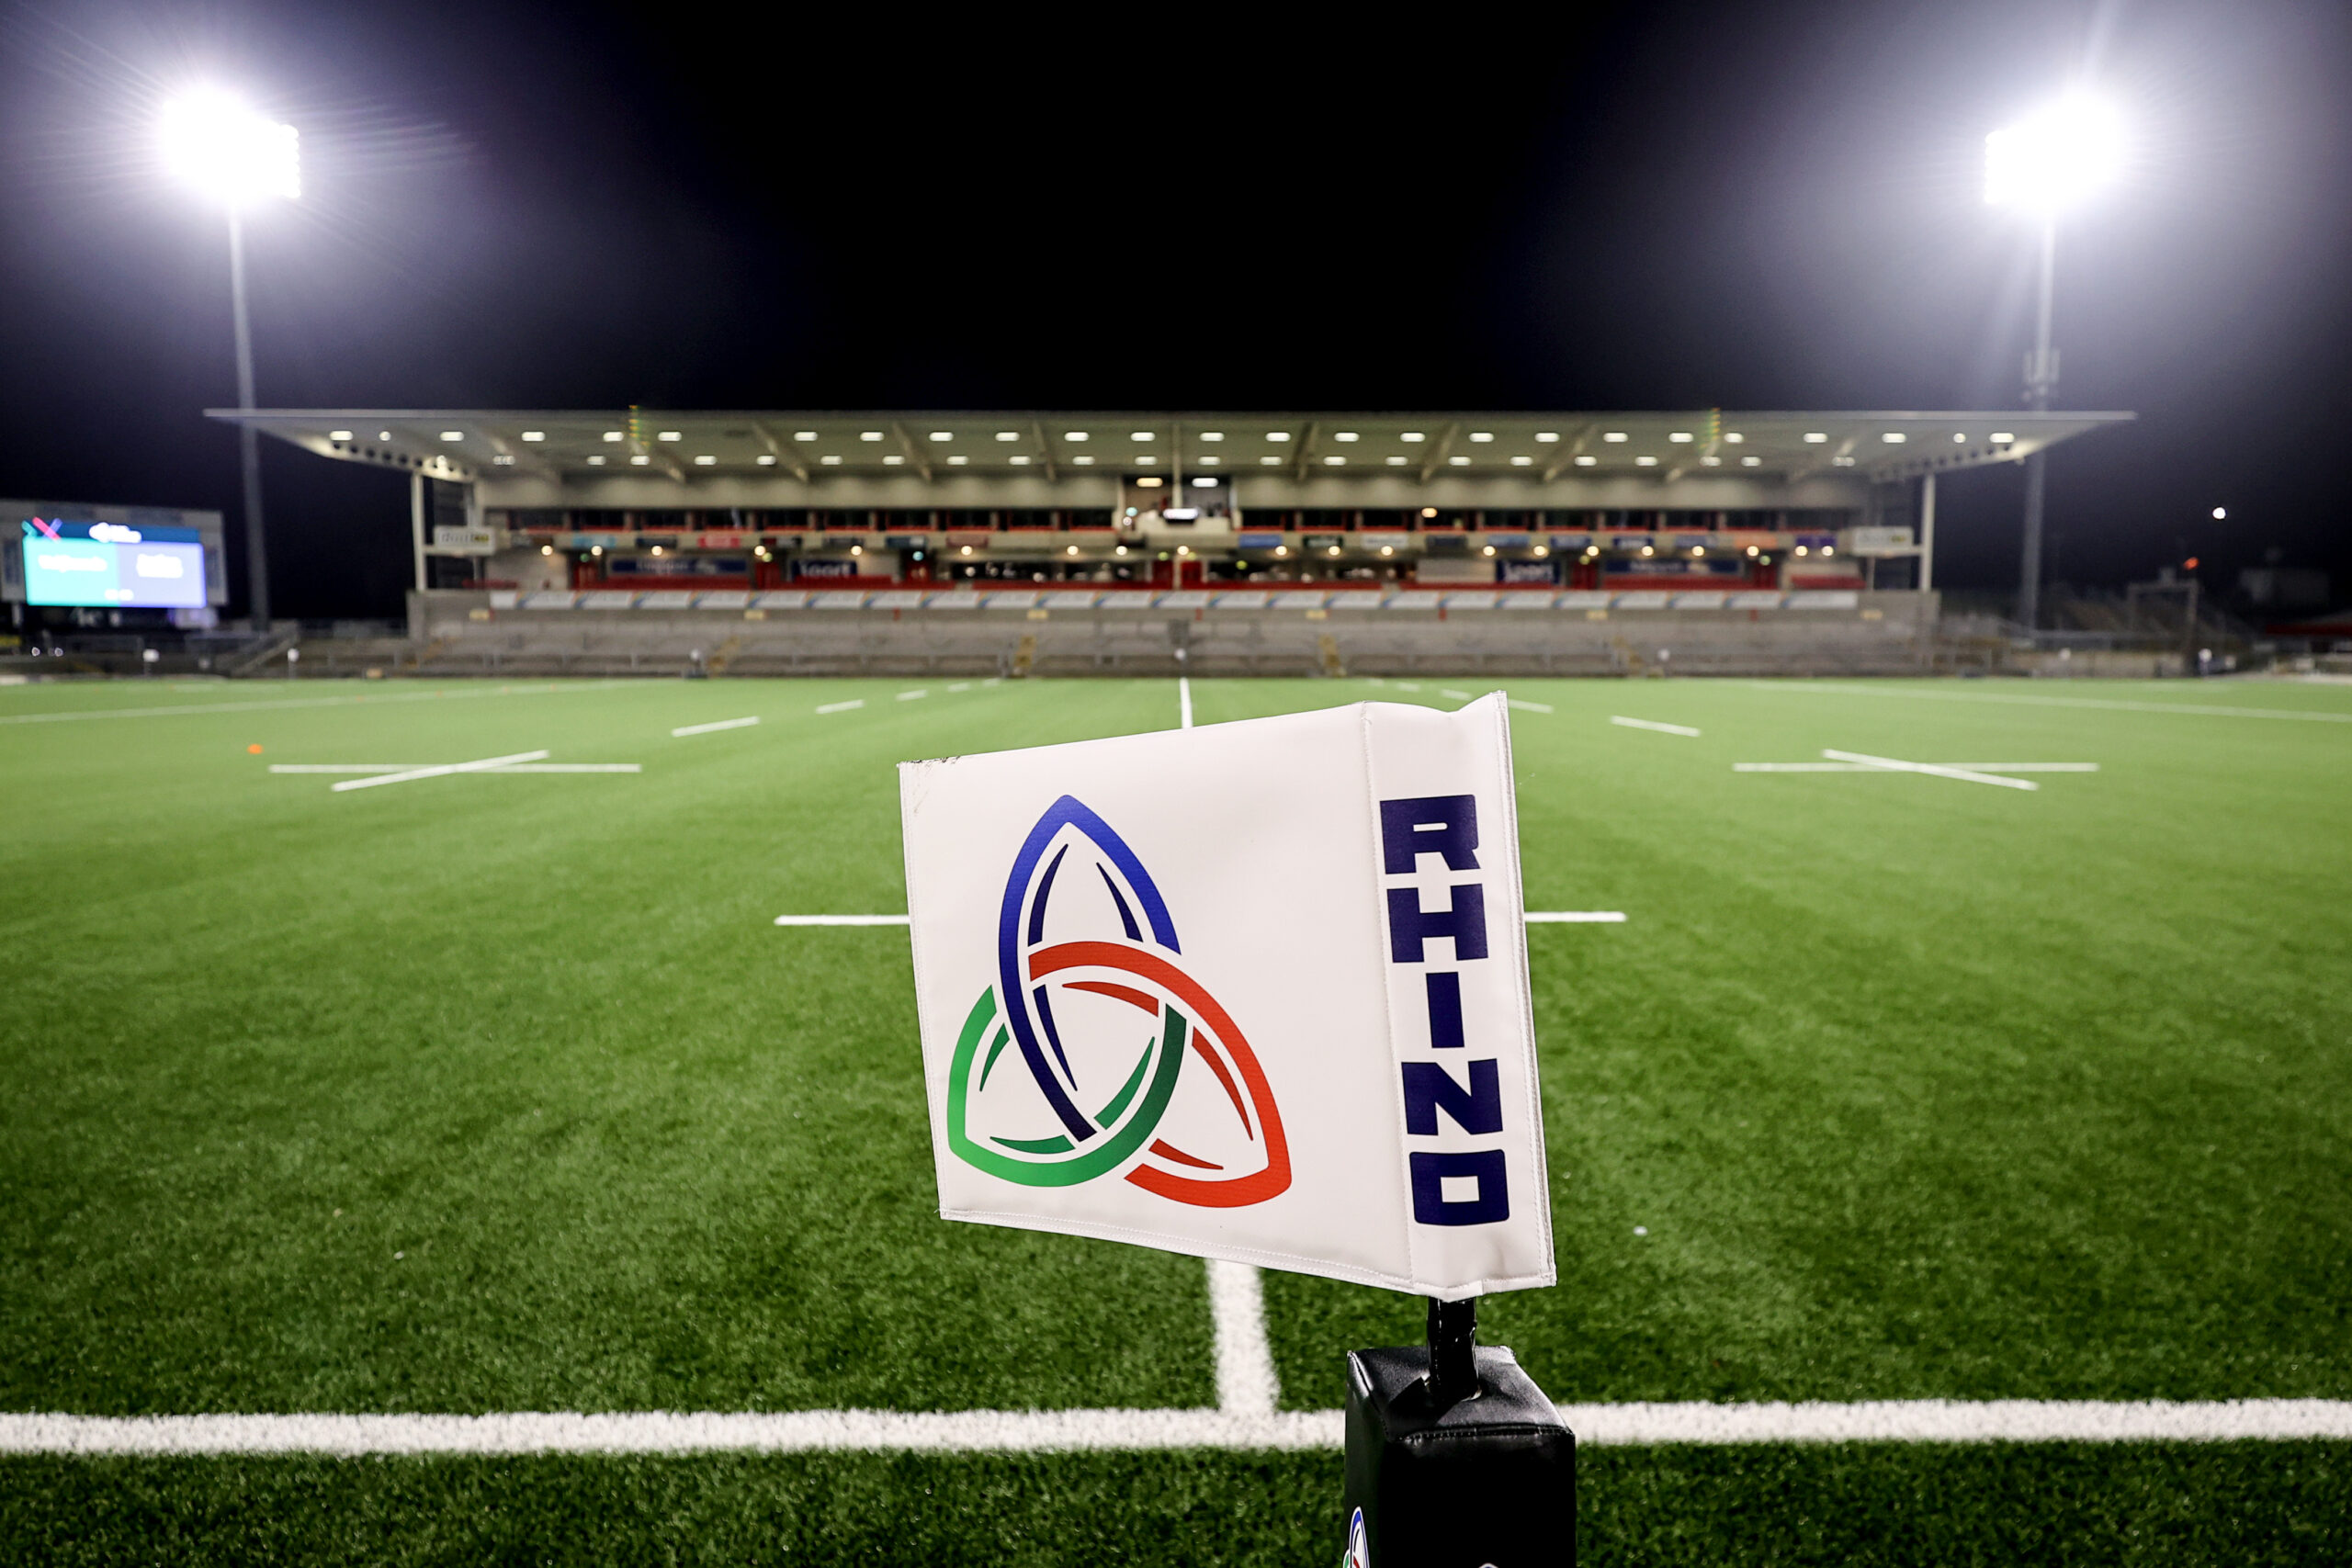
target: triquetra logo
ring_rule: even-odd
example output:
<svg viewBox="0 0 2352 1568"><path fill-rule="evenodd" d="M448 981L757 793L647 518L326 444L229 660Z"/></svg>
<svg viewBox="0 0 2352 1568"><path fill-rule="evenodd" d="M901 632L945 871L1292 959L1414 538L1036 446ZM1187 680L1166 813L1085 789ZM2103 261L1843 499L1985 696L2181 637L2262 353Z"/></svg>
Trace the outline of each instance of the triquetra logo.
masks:
<svg viewBox="0 0 2352 1568"><path fill-rule="evenodd" d="M1204 1207L1239 1207L1264 1201L1287 1190L1292 1177L1282 1120L1265 1075L1238 1023L1183 967L1176 928L1159 886L1131 848L1092 810L1067 795L1048 807L1019 849L1004 891L997 934L997 981L982 994L963 1025L951 1069L947 1122L950 1148L969 1165L1009 1180L1037 1187L1076 1185L1114 1173L1163 1199Z"/></svg>

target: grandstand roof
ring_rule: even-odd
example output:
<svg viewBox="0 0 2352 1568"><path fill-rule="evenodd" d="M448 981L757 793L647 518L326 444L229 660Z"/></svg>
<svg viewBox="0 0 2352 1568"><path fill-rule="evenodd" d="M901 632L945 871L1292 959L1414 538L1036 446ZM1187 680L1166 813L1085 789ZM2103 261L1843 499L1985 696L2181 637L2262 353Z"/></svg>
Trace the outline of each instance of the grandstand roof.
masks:
<svg viewBox="0 0 2352 1568"><path fill-rule="evenodd" d="M1691 504L1746 504L2008 460L2133 416L2126 412L1721 411L1187 412L1102 412L650 411L638 410L210 410L209 417L244 423L322 456L480 484L493 505L820 503L829 491L857 505L941 491L937 504L982 504L1001 491L1033 497L1068 491L1064 504L1081 504L1124 475L1232 476L1242 497L1265 504L1380 505L1374 492L1452 491L1490 505L1673 504L1661 489L1699 486Z"/></svg>

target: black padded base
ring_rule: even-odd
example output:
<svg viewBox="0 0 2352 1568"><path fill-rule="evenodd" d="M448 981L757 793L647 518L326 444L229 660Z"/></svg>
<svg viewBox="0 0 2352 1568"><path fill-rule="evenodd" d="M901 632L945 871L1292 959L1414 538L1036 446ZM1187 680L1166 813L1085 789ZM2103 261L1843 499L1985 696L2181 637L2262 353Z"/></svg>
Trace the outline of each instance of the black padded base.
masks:
<svg viewBox="0 0 2352 1568"><path fill-rule="evenodd" d="M1428 1394L1426 1347L1358 1350L1348 1357L1345 1516L1350 1527L1350 1551L1363 1553L1363 1568L1569 1568L1575 1558L1574 1438L1550 1402L1504 1347L1476 1349L1478 1393L1440 1409Z"/></svg>

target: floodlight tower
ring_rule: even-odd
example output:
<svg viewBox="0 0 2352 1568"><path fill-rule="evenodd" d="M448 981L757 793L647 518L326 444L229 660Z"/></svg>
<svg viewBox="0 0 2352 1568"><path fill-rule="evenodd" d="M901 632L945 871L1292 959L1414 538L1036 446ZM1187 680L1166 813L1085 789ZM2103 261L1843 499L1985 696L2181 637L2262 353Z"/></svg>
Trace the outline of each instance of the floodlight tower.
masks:
<svg viewBox="0 0 2352 1568"><path fill-rule="evenodd" d="M2077 94L1986 138L1986 202L2019 209L2039 222L2039 285L2035 346L2025 361L2026 406L2036 412L2047 411L2058 378L2058 354L2052 344L2056 225L2061 213L2111 180L2120 164L2122 143L2120 120L2109 107ZM2030 632L2038 626L2044 510L2044 454L2038 449L2026 458L2026 488L2018 619Z"/></svg>
<svg viewBox="0 0 2352 1568"><path fill-rule="evenodd" d="M220 205L227 215L239 409L249 412L256 408L243 254L243 216L246 208L269 199L295 199L300 196L299 136L295 127L273 122L226 93L208 89L166 103L159 128L165 164L174 175ZM266 633L270 620L257 432L250 421L240 423L240 437L251 617L257 631Z"/></svg>

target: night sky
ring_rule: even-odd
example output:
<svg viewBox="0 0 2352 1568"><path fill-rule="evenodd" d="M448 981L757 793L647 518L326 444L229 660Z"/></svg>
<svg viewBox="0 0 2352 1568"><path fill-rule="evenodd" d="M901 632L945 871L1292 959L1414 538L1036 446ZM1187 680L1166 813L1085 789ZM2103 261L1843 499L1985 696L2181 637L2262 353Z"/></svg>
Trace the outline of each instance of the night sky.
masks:
<svg viewBox="0 0 2352 1568"><path fill-rule="evenodd" d="M2335 479L2352 360L2352 7L2321 3L1645 5L1485 13L1240 9L770 8L574 5L64 5L0 6L1 494L220 508L238 534L234 436L198 412L234 401L223 221L161 176L152 124L164 96L197 81L228 85L303 133L306 197L250 220L260 402L266 406L1559 409L2016 407L2030 328L2031 231L1980 199L1984 134L2077 81L2115 100L2133 129L2129 177L2064 224L2059 247L2060 407L2136 410L2139 424L2062 449L2051 462L2052 577L2117 585L2194 552L2214 587L2270 557L2352 577ZM265 459L278 615L397 615L407 568L405 481L278 449ZM1945 481L1939 580L1951 589L2014 587L2020 475L2007 467Z"/></svg>

